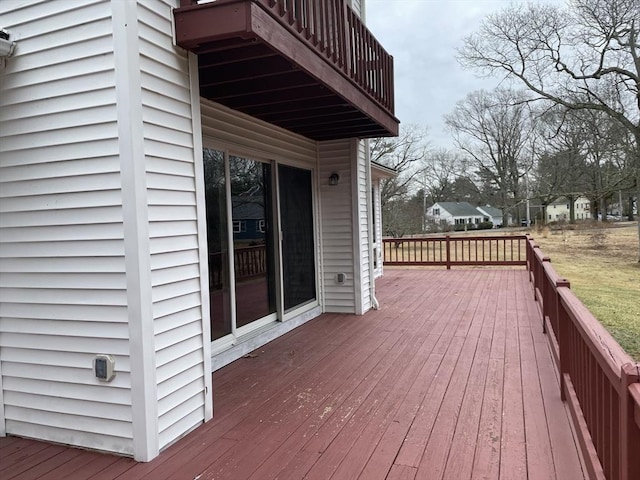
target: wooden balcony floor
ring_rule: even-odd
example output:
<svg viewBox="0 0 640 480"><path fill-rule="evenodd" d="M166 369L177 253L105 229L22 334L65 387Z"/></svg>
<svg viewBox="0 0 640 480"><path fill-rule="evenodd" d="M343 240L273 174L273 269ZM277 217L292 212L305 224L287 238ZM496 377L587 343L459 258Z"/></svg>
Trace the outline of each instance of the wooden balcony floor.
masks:
<svg viewBox="0 0 640 480"><path fill-rule="evenodd" d="M362 316L325 314L213 374L215 418L163 452L155 461L141 465L126 459L15 438L0 438L0 478L103 479L352 479L578 479L585 478L564 404L560 401L558 383L525 270L432 270L388 269L378 283L378 295L382 308Z"/></svg>

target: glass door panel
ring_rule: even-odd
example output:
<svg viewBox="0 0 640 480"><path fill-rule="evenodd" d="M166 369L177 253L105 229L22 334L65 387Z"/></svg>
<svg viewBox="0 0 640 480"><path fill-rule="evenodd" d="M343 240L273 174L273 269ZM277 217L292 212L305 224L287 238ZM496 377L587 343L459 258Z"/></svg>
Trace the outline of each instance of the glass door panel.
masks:
<svg viewBox="0 0 640 480"><path fill-rule="evenodd" d="M280 210L282 237L283 286L285 311L302 304L315 299L316 295L313 222L312 184L310 171L292 167L282 165L278 166Z"/></svg>
<svg viewBox="0 0 640 480"><path fill-rule="evenodd" d="M212 341L222 337L232 332L231 321L230 295L229 252L227 222L227 210L224 153L220 151L205 148L203 152L207 225L208 253L209 267L210 311L211 337Z"/></svg>
<svg viewBox="0 0 640 480"><path fill-rule="evenodd" d="M241 157L229 156L230 173L233 239L235 284L236 310L236 327L242 326L276 312L276 302L274 246L271 165Z"/></svg>

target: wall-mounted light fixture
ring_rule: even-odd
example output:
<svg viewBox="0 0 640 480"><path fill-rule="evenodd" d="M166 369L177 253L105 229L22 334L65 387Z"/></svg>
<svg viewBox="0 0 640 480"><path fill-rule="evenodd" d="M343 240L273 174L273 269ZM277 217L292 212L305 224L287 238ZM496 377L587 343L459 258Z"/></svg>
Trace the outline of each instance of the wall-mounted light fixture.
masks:
<svg viewBox="0 0 640 480"><path fill-rule="evenodd" d="M0 30L0 56L5 58L11 56L15 48L15 42L10 41L9 33L4 30Z"/></svg>
<svg viewBox="0 0 640 480"><path fill-rule="evenodd" d="M331 174L329 178L329 185L334 186L338 185L339 183L340 178L339 174L334 172L334 173Z"/></svg>

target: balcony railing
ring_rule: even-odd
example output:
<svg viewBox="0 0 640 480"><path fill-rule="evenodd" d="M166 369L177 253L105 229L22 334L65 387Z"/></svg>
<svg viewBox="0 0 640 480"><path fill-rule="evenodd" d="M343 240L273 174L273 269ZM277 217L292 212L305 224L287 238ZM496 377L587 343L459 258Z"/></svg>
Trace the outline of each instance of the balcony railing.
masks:
<svg viewBox="0 0 640 480"><path fill-rule="evenodd" d="M291 32L317 51L364 90L369 95L388 111L393 112L393 58L386 52L360 19L347 4L346 0L255 0L271 13L275 18Z"/></svg>
<svg viewBox="0 0 640 480"><path fill-rule="evenodd" d="M274 19L300 40L325 59L335 68L355 83L366 94L390 114L394 113L393 60L348 4L347 0L251 0L256 4L261 6ZM198 4L197 0L181 0L181 7ZM239 0L216 0L215 5L237 2Z"/></svg>

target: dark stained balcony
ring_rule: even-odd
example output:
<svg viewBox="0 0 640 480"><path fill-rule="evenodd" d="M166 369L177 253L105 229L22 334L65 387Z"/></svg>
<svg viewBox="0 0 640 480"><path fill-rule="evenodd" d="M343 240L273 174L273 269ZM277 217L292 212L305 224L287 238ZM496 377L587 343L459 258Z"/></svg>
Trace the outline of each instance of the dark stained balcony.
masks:
<svg viewBox="0 0 640 480"><path fill-rule="evenodd" d="M344 0L221 0L198 4L196 0L181 0L181 7L174 10L177 45L198 54L201 96L229 107L316 140L323 140L355 137L366 138L397 135L399 122L394 115L393 59L382 47Z"/></svg>

